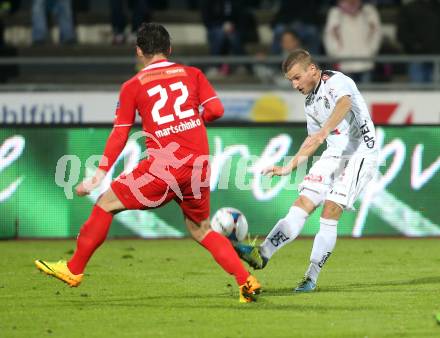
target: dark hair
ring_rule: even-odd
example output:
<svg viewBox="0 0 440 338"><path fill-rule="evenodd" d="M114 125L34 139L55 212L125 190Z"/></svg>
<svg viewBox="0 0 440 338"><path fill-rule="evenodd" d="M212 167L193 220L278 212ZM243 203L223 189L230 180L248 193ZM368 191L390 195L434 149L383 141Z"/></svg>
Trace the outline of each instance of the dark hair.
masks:
<svg viewBox="0 0 440 338"><path fill-rule="evenodd" d="M136 45L142 50L143 54L151 56L157 54L163 54L168 57L170 53L170 36L168 32L162 25L154 23L146 23L142 23L137 32L137 40Z"/></svg>
<svg viewBox="0 0 440 338"><path fill-rule="evenodd" d="M309 52L303 49L298 49L291 52L282 63L282 70L285 75L295 64L300 63L304 66L304 68L308 67L310 64L314 64L318 68L319 68L318 64L315 62Z"/></svg>

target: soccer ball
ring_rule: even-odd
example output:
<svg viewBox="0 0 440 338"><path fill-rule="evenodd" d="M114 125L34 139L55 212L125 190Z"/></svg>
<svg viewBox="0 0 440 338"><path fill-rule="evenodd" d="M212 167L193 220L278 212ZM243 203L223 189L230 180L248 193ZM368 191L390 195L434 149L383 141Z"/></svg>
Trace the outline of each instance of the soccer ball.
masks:
<svg viewBox="0 0 440 338"><path fill-rule="evenodd" d="M227 237L231 240L239 241L243 241L246 237L248 233L248 224L246 219L243 213L237 209L229 207L223 207L216 211L211 221L211 228L215 231Z"/></svg>

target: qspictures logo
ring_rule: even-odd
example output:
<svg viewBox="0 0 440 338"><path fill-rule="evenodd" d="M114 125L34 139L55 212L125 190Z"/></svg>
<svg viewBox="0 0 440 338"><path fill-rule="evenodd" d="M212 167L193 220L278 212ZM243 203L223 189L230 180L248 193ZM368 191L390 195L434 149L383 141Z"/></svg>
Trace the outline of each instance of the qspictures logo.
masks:
<svg viewBox="0 0 440 338"><path fill-rule="evenodd" d="M171 191L180 199L184 199L178 179L174 176L173 172L186 164L193 157L193 153L181 159L176 157L175 152L180 148L179 144L175 142L171 142L163 146L154 135L144 131L140 131L131 135L128 143L137 143L138 139L148 138L152 139L157 146L144 151L141 155L140 160L147 159L150 163L149 170L145 172L136 172L141 175L135 175L132 171L121 174L115 179L120 183L124 184L129 190L134 198L142 205L146 207L153 208L162 204ZM81 166L81 162L76 155L64 155L58 160L55 175L55 181L57 185L64 188L67 199L73 198L73 187L77 182L80 175ZM202 155L194 159L193 169L190 178L191 190L195 199L201 199L201 191L203 187L209 187L209 174L203 175L202 167L209 162L209 156ZM145 186L158 179L166 183L166 187L158 198L151 201L144 193ZM83 183L88 190L94 190L93 181L90 177L84 180ZM94 162L97 156L93 155L85 162L90 164ZM64 181L66 176L74 180ZM70 173L66 170L70 166Z"/></svg>

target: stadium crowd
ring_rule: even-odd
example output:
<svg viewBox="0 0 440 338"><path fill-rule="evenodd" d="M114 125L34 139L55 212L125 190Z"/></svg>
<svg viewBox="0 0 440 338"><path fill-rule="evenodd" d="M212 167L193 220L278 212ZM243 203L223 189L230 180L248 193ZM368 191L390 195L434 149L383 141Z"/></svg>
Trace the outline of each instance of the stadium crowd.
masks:
<svg viewBox="0 0 440 338"><path fill-rule="evenodd" d="M286 0L188 0L184 1L132 0L101 0L97 1L83 0L0 0L0 44L3 55L11 55L10 49L17 46L6 46L4 32L8 25L27 18L31 31L31 42L32 46L65 45L77 45L82 43L77 34L77 27L83 24L84 13L100 13L100 18L105 17L112 33L111 44L117 46L134 44L136 30L143 21L159 21L156 13L167 13L178 24L182 19L172 15L177 9L193 14L187 21L193 18L206 29L207 55L255 56L262 61L269 56L283 56L295 48L303 47L318 55L325 55L336 58L352 57L371 58L381 54L430 55L440 54L440 45L435 41L440 32L440 0L320 0L310 0L302 3ZM380 81L386 79L393 70L390 65L363 61L342 61L330 66L344 72L358 82ZM230 67L228 63L207 69L208 76L224 76L234 72L254 72L261 80L270 82L279 71L269 67ZM413 82L425 83L433 80L433 64L428 62L411 62L407 68L408 78ZM263 23L268 24L271 30L272 39L270 43L262 43L259 27ZM59 37L54 42L50 33L51 26L59 26ZM93 15L88 23L93 23Z"/></svg>

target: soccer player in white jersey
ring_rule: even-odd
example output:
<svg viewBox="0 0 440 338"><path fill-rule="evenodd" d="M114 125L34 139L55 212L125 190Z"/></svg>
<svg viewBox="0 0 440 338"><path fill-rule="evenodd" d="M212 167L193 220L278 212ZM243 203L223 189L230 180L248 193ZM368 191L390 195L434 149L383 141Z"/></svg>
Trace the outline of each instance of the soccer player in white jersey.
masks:
<svg viewBox="0 0 440 338"><path fill-rule="evenodd" d="M275 166L265 169L262 173L272 176L288 175L309 157L313 155L325 140L328 146L319 159L312 166L299 187L299 196L284 218L278 221L261 245L257 247L236 243L234 246L242 259L256 269L263 269L274 253L293 240L299 235L308 216L319 206L323 204L319 230L315 237L310 258L310 264L303 279L295 289L296 292L306 292L315 290L319 273L335 247L337 235L337 225L343 211L353 209L353 205L360 193L376 173L378 152L374 126L364 100L352 79L340 72L321 70L306 50L295 50L283 62L282 69L286 77L292 84L293 88L306 95L305 108L308 136L292 160L284 167Z"/></svg>

